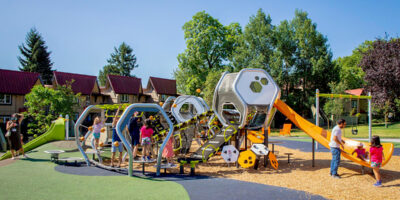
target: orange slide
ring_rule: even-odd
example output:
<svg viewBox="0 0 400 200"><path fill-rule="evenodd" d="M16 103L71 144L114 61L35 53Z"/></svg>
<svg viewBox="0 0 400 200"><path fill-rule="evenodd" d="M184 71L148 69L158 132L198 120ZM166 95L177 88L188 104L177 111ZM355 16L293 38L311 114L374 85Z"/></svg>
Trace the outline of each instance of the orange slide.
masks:
<svg viewBox="0 0 400 200"><path fill-rule="evenodd" d="M293 122L296 126L302 130L311 137L324 146L329 149L329 144L330 140L331 132L324 129L308 121L299 115L285 103L279 99L277 99L274 105L280 112ZM345 142L344 150L341 155L350 160L366 167L370 167L370 163L357 158L356 154L350 155L360 142L358 141L341 137ZM382 143L384 156L385 160L383 161L382 166L384 166L390 159L393 153L394 149L394 145L391 143ZM369 153L369 143L365 142L362 142Z"/></svg>

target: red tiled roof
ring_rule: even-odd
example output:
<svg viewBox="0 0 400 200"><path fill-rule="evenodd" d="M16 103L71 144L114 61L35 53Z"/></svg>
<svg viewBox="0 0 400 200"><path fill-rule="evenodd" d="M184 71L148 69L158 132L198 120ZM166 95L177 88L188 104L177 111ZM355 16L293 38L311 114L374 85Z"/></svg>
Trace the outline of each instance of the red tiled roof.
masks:
<svg viewBox="0 0 400 200"><path fill-rule="evenodd" d="M62 85L66 84L66 81L69 81L74 80L74 81L71 86L74 93L80 93L83 95L88 95L92 94L92 91L94 87L98 87L97 82L97 77L95 76L86 75L69 73L54 71L54 77L58 85Z"/></svg>
<svg viewBox="0 0 400 200"><path fill-rule="evenodd" d="M362 95L364 90L363 88L357 88L359 89L346 90L345 93L353 95L358 96Z"/></svg>
<svg viewBox="0 0 400 200"><path fill-rule="evenodd" d="M158 94L175 95L177 94L176 87L176 80L167 79L152 77L149 78L149 83L151 83L153 87Z"/></svg>
<svg viewBox="0 0 400 200"><path fill-rule="evenodd" d="M108 79L112 88L116 94L140 94L142 85L141 84L141 78L123 76L117 75L108 75Z"/></svg>
<svg viewBox="0 0 400 200"><path fill-rule="evenodd" d="M37 81L39 79L40 75L39 73L27 72L8 70L0 69L0 93L7 94L15 94L24 95L30 92L33 87Z"/></svg>

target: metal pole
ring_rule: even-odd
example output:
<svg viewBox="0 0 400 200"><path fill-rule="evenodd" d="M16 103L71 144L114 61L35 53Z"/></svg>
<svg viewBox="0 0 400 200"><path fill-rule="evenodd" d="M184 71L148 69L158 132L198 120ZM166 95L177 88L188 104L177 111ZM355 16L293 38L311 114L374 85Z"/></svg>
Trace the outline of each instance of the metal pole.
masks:
<svg viewBox="0 0 400 200"><path fill-rule="evenodd" d="M316 89L316 126L319 126L319 111L320 107L319 102L319 89ZM315 148L318 149L318 143L314 144L316 145Z"/></svg>
<svg viewBox="0 0 400 200"><path fill-rule="evenodd" d="M65 130L66 135L65 139L68 140L69 140L69 116L67 113L65 120L66 119L65 127L66 125Z"/></svg>
<svg viewBox="0 0 400 200"><path fill-rule="evenodd" d="M312 139L312 167L316 166L315 165L315 147L314 149L315 145L315 141L316 140Z"/></svg>
<svg viewBox="0 0 400 200"><path fill-rule="evenodd" d="M368 100L368 116L369 132L369 141L371 141L372 135L372 104L371 106L372 102L372 98L371 98L369 99ZM368 96L371 96L371 92L370 93L369 91Z"/></svg>

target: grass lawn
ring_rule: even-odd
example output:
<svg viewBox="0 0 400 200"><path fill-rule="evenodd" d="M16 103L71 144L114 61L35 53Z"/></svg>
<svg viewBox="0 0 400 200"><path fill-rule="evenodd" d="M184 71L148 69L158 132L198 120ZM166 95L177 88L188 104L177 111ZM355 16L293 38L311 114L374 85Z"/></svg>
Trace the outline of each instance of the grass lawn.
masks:
<svg viewBox="0 0 400 200"><path fill-rule="evenodd" d="M400 122L390 124L386 129L384 123L373 124L372 127L372 134L374 135L378 135L382 138L400 138ZM350 125L345 128L343 137L358 138L368 138L368 125L360 125L357 127L358 131L358 135L352 135L351 131L352 129L351 125ZM299 129L292 129L291 134L292 136L307 137L308 137L308 135ZM274 136L279 136L279 130L273 129L272 128L271 135Z"/></svg>
<svg viewBox="0 0 400 200"><path fill-rule="evenodd" d="M46 144L36 149L32 153L28 154L32 159L28 160L21 159L9 165L0 167L0 193L1 199L116 199L189 199L187 192L180 184L174 182L125 176L82 176L65 174L55 171L56 164L49 161L49 155L42 152L45 150L54 149L61 149L50 144ZM60 157L81 156L79 152L65 153Z"/></svg>

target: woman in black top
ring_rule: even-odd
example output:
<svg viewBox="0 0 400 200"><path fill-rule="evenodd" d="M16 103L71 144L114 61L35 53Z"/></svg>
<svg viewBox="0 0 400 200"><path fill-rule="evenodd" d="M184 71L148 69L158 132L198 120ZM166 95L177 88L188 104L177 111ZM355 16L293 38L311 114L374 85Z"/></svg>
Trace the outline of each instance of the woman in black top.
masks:
<svg viewBox="0 0 400 200"><path fill-rule="evenodd" d="M11 120L7 122L7 125L6 130L11 132L9 137L8 137L13 161L14 160L16 155L15 152L19 150L22 155L26 158L26 155L24 154L24 150L22 146L21 130L21 126L20 125L24 117L22 114L18 114L16 113L12 115Z"/></svg>

